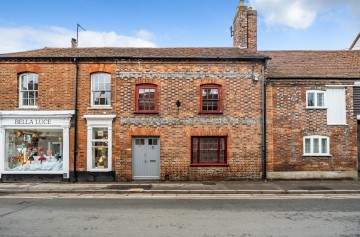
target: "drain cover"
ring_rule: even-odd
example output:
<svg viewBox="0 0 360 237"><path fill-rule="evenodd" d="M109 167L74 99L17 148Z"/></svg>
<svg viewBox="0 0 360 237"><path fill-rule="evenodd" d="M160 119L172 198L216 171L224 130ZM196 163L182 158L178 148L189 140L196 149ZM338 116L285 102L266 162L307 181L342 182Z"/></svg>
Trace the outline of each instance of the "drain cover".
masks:
<svg viewBox="0 0 360 237"><path fill-rule="evenodd" d="M105 188L105 189L109 189L124 190L137 189L150 190L152 186L153 185L110 185Z"/></svg>
<svg viewBox="0 0 360 237"><path fill-rule="evenodd" d="M333 190L333 189L323 186L304 186L299 188L302 188L300 189L311 190Z"/></svg>

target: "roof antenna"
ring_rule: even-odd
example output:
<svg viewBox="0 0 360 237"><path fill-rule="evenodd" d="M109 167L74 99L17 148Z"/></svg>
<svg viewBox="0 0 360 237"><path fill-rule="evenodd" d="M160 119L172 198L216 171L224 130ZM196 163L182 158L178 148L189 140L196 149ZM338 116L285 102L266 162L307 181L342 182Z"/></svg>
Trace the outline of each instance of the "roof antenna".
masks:
<svg viewBox="0 0 360 237"><path fill-rule="evenodd" d="M76 41L78 46L79 44L78 36L79 32L79 26L83 31L87 31L78 23L77 24L77 38Z"/></svg>

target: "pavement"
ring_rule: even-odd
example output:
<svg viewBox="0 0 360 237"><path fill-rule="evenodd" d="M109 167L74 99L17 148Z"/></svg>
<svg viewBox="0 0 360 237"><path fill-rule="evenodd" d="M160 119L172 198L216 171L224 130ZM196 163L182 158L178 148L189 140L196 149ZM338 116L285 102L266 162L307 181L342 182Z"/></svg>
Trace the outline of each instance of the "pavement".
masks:
<svg viewBox="0 0 360 237"><path fill-rule="evenodd" d="M279 180L277 181L215 181L193 182L176 182L172 181L164 182L159 181L155 182L141 181L137 181L124 183L120 182L102 183L69 183L65 182L57 183L48 183L44 182L32 183L0 183L0 195L13 194L38 193L66 193L95 194L129 194L134 193L157 194L360 194L360 180Z"/></svg>

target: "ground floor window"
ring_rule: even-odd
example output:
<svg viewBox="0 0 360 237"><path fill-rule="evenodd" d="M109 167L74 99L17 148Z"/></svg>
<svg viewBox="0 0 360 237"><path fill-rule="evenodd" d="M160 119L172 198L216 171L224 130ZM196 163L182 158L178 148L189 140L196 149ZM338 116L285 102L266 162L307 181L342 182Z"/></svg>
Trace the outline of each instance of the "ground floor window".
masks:
<svg viewBox="0 0 360 237"><path fill-rule="evenodd" d="M329 137L323 136L306 136L308 137L304 137L304 155L309 156L315 156L330 155L329 149L330 149Z"/></svg>
<svg viewBox="0 0 360 237"><path fill-rule="evenodd" d="M112 122L116 115L84 115L87 121L87 170L91 172L108 172L112 170Z"/></svg>
<svg viewBox="0 0 360 237"><path fill-rule="evenodd" d="M63 130L37 129L6 129L5 132L5 171L63 171Z"/></svg>
<svg viewBox="0 0 360 237"><path fill-rule="evenodd" d="M206 164L210 165L217 164L227 164L227 156L226 141L227 143L226 137L192 137L192 164Z"/></svg>
<svg viewBox="0 0 360 237"><path fill-rule="evenodd" d="M92 144L91 148L92 154L92 161L91 168L94 169L107 169L108 167L108 150L109 146L108 133L108 128L106 127L95 127L97 128L92 128Z"/></svg>

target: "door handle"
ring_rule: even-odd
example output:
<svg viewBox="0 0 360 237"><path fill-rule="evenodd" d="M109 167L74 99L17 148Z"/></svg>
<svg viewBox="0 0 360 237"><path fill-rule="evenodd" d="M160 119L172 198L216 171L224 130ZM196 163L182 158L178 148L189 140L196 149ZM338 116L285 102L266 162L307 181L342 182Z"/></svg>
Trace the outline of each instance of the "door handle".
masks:
<svg viewBox="0 0 360 237"><path fill-rule="evenodd" d="M143 161L146 163L147 163L147 160Z"/></svg>

